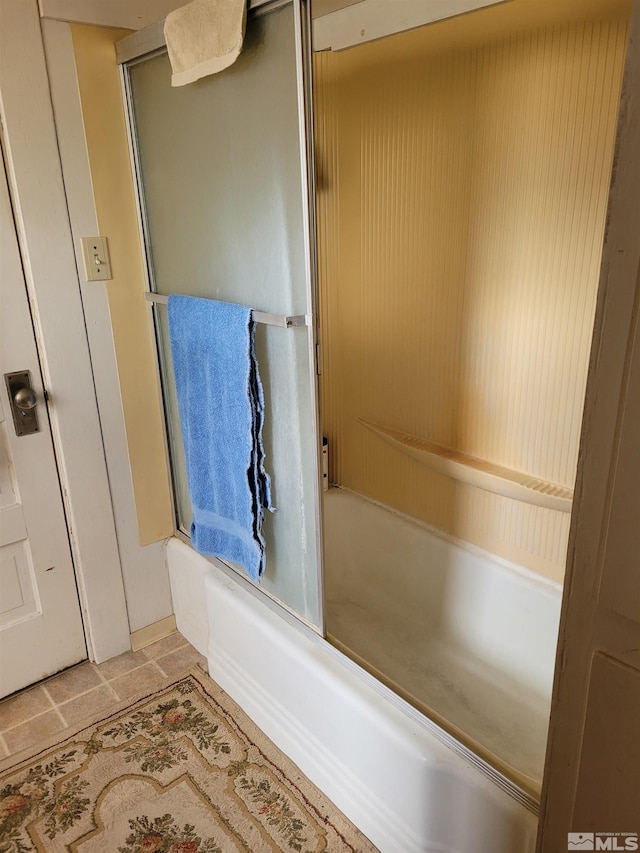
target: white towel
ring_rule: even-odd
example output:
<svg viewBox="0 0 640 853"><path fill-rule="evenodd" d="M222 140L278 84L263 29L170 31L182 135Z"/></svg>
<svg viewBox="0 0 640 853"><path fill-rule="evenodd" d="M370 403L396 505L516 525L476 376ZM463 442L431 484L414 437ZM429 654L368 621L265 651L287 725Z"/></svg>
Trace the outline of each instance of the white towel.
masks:
<svg viewBox="0 0 640 853"><path fill-rule="evenodd" d="M208 75L216 73L230 66L237 58L242 48L246 19L246 0L194 0L170 13L165 20L164 33L172 70L172 86L182 86Z"/></svg>

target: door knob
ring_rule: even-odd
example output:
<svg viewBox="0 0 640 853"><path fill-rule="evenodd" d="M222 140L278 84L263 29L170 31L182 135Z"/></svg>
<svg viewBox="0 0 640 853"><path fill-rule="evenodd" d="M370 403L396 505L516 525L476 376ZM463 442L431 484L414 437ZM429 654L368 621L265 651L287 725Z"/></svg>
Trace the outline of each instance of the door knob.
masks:
<svg viewBox="0 0 640 853"><path fill-rule="evenodd" d="M31 410L37 405L37 397L31 388L27 387L22 387L13 395L13 402L16 407L21 410Z"/></svg>
<svg viewBox="0 0 640 853"><path fill-rule="evenodd" d="M14 423L15 431L17 436L25 436L39 431L37 411L37 397L32 387L30 371L19 371L5 374L5 381Z"/></svg>

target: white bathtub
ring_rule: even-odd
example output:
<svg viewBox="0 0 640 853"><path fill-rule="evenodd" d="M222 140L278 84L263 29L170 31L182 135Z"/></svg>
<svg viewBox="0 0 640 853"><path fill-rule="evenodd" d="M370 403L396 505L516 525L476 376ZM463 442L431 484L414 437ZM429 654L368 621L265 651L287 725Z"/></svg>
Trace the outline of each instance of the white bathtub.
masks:
<svg viewBox="0 0 640 853"><path fill-rule="evenodd" d="M561 599L560 587L532 573L495 558L481 550L444 537L426 526L346 490L332 488L325 496L324 586L326 631L333 642L527 790L535 798L539 793L543 768Z"/></svg>
<svg viewBox="0 0 640 853"><path fill-rule="evenodd" d="M362 830L383 853L534 853L537 820L534 814L484 771L482 762L467 754L443 731L326 642L266 600L246 583L223 567L217 567L174 538L168 542L167 553L178 628L207 656L211 675L301 769Z"/></svg>
<svg viewBox="0 0 640 853"><path fill-rule="evenodd" d="M537 822L534 802L454 738L335 648L268 600L242 578L214 561L207 560L175 538L166 545L178 629L207 656L211 675L299 767L383 853L534 853ZM464 558L452 544L436 536L430 565L431 583L425 596L404 588L419 567L401 569L408 552L398 553L398 532L407 550L422 555L424 528L371 504L345 492L331 490L326 508L328 530L333 528L334 542L329 548L329 622L338 630L331 597L339 590L379 609L385 602L391 612L418 615L434 629L428 636L434 648L440 635L444 661L448 642L450 661L464 669L457 658L466 647L492 664L481 670L481 682L500 671L502 682L522 683L521 672L529 672L526 692L541 705L550 683L553 660L539 660L540 649L551 659L559 604L558 590L504 564L483 565L484 556L468 549ZM358 517L365 521L369 551L358 554ZM347 576L350 559L365 569L359 580ZM392 646L391 632L380 629L386 647ZM341 562L333 561L332 547L339 547ZM535 597L540 595L540 612L535 613ZM339 524L347 540L339 543ZM543 619L551 620L547 628L540 628ZM385 536L393 533L393 548ZM396 583L385 585L389 574ZM373 528L379 538L371 542Z"/></svg>

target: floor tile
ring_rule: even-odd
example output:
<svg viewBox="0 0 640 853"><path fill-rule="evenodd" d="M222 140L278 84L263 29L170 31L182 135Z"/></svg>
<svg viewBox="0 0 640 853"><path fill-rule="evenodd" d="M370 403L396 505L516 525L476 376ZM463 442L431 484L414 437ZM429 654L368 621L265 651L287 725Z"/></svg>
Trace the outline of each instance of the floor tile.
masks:
<svg viewBox="0 0 640 853"><path fill-rule="evenodd" d="M119 704L119 699L109 685L105 684L59 706L59 710L68 725L76 724L84 719L96 718L100 713L115 707Z"/></svg>
<svg viewBox="0 0 640 853"><path fill-rule="evenodd" d="M206 670L207 666L206 659L194 648L190 644L179 649L164 656L156 661L157 664L168 677L178 677L188 672L193 666L198 665L202 666Z"/></svg>
<svg viewBox="0 0 640 853"><path fill-rule="evenodd" d="M18 725L47 710L52 708L52 703L40 685L0 702L0 731Z"/></svg>
<svg viewBox="0 0 640 853"><path fill-rule="evenodd" d="M55 704L62 703L104 683L93 664L86 662L70 669L48 681L43 684Z"/></svg>
<svg viewBox="0 0 640 853"><path fill-rule="evenodd" d="M155 642L146 647L142 650L150 659L156 659L188 644L186 639L178 632L174 633Z"/></svg>
<svg viewBox="0 0 640 853"><path fill-rule="evenodd" d="M54 710L50 710L34 718L3 733L4 740L10 753L13 754L27 747L32 747L39 742L63 730L65 726L58 713Z"/></svg>
<svg viewBox="0 0 640 853"><path fill-rule="evenodd" d="M166 679L163 673L153 664L150 663L145 666L132 671L109 682L110 686L114 689L120 700L125 700L147 690L152 691L158 688Z"/></svg>
<svg viewBox="0 0 640 853"><path fill-rule="evenodd" d="M126 673L140 666L147 664L149 659L142 650L137 651L129 651L125 653L97 665L97 669L106 680L110 680Z"/></svg>
<svg viewBox="0 0 640 853"><path fill-rule="evenodd" d="M0 738L0 759L7 751L11 754L63 730L68 725L75 725L85 719L95 719L121 702L147 691L151 692L161 686L167 679L181 676L198 664L207 670L207 660L195 650L182 635L176 632L136 652L130 651L98 665L87 662L74 667L0 703L0 731L5 739L6 751Z"/></svg>

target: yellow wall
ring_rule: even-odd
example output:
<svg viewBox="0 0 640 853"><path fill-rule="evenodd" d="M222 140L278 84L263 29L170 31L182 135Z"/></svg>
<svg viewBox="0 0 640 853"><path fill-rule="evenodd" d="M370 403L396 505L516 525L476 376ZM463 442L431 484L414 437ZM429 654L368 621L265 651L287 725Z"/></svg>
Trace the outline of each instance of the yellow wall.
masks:
<svg viewBox="0 0 640 853"><path fill-rule="evenodd" d="M335 54L323 53L315 56L319 256L323 369L321 381L324 430L331 444L331 479L557 580L562 580L570 516L499 497L433 473L375 437L355 420L360 417L570 487L574 480L626 36L628 3L610 3L608 18L541 25L530 20L514 33L516 0L505 5Z"/></svg>
<svg viewBox="0 0 640 853"><path fill-rule="evenodd" d="M128 32L92 26L72 25L72 34L96 208L100 234L108 237L113 278L108 284L108 293L124 413L140 540L143 545L171 535L174 528L164 441L163 418L156 377L155 348L148 316L148 306L144 303L145 279L119 74L113 45Z"/></svg>

